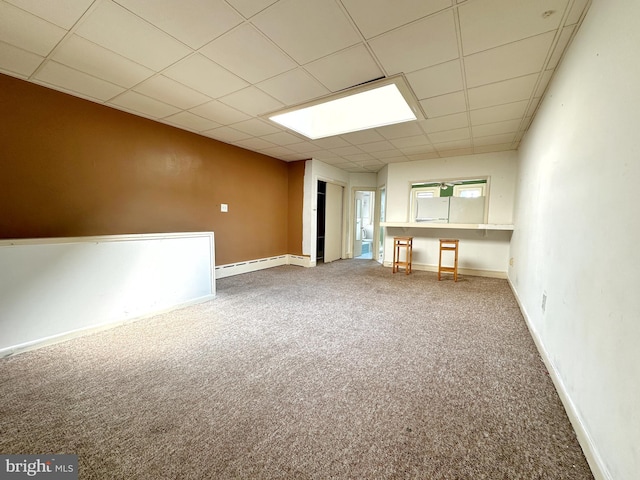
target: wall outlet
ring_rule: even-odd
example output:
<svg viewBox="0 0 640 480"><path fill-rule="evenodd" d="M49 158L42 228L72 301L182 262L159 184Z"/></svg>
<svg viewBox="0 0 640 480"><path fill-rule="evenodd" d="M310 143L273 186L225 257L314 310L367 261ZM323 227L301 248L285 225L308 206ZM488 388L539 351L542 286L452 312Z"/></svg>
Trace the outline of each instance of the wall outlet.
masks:
<svg viewBox="0 0 640 480"><path fill-rule="evenodd" d="M228 212L228 204L221 204L221 212Z"/></svg>
<svg viewBox="0 0 640 480"><path fill-rule="evenodd" d="M512 256L509 261L509 265L512 266L514 265L514 259Z"/></svg>

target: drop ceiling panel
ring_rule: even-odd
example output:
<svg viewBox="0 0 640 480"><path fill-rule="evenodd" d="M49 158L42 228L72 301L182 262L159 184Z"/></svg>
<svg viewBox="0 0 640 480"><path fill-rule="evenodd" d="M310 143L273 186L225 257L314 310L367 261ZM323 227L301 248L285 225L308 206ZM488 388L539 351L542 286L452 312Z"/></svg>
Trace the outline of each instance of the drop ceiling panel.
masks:
<svg viewBox="0 0 640 480"><path fill-rule="evenodd" d="M200 50L206 56L250 83L256 83L297 67L296 63L265 37L249 24L245 24L210 43Z"/></svg>
<svg viewBox="0 0 640 480"><path fill-rule="evenodd" d="M151 25L132 13L110 1L104 1L83 20L75 32L81 36L149 68L159 70L170 65L191 52L189 48L156 27Z"/></svg>
<svg viewBox="0 0 640 480"><path fill-rule="evenodd" d="M243 15L247 19L251 17L275 3L278 0L226 0L231 5Z"/></svg>
<svg viewBox="0 0 640 480"><path fill-rule="evenodd" d="M451 6L452 0L395 0L391 2L387 0L342 0L343 4L355 22L365 38L371 38L375 36L439 11Z"/></svg>
<svg viewBox="0 0 640 480"><path fill-rule="evenodd" d="M516 42L479 53L464 58L467 84L470 88L525 75L540 71L549 52L555 33L554 31Z"/></svg>
<svg viewBox="0 0 640 480"><path fill-rule="evenodd" d="M134 88L135 91L182 109L189 109L198 105L203 104L211 100L209 97L178 82L162 75L158 75L141 83Z"/></svg>
<svg viewBox="0 0 640 480"><path fill-rule="evenodd" d="M256 116L282 108L283 104L256 87L249 87L220 98L220 101L251 116Z"/></svg>
<svg viewBox="0 0 640 480"><path fill-rule="evenodd" d="M182 0L178 2L174 0L115 0L120 4L179 40L183 42L192 48L198 48L239 24L243 21L243 17L222 0Z"/></svg>
<svg viewBox="0 0 640 480"><path fill-rule="evenodd" d="M122 107L128 110L134 111L153 118L162 118L177 113L179 109L170 105L143 95L133 91L128 91L108 102L111 104Z"/></svg>
<svg viewBox="0 0 640 480"><path fill-rule="evenodd" d="M288 161L311 157L347 166L352 171L377 171L381 164L516 148L528 127L589 2L585 0L251 0L55 0L0 0L0 71L42 85L226 142ZM425 119L312 141L269 122L265 114L296 104L401 72L427 115Z"/></svg>
<svg viewBox="0 0 640 480"><path fill-rule="evenodd" d="M463 81L459 59L438 65L420 70L407 75L407 79L412 87L418 99L423 99L463 90Z"/></svg>
<svg viewBox="0 0 640 480"><path fill-rule="evenodd" d="M66 29L71 28L76 22L92 4L95 0L57 0L53 1L33 0L5 0L8 2L47 21Z"/></svg>
<svg viewBox="0 0 640 480"><path fill-rule="evenodd" d="M252 22L301 65L360 42L360 37L346 16L334 1L320 2L316 0L281 0L253 18Z"/></svg>
<svg viewBox="0 0 640 480"><path fill-rule="evenodd" d="M48 62L39 70L35 76L36 80L80 94L82 96L87 96L101 101L105 101L123 92L124 88L77 71L56 62Z"/></svg>
<svg viewBox="0 0 640 480"><path fill-rule="evenodd" d="M521 123L521 119L516 119L507 121L485 124L472 127L472 130L474 138L487 136L504 134L517 132Z"/></svg>
<svg viewBox="0 0 640 480"><path fill-rule="evenodd" d="M56 50L51 58L70 67L127 88L130 88L152 75L153 71L137 63L76 35L69 35Z"/></svg>
<svg viewBox="0 0 640 480"><path fill-rule="evenodd" d="M442 131L468 127L468 117L466 112L456 114L427 119L421 122L420 123L425 132L429 134Z"/></svg>
<svg viewBox="0 0 640 480"><path fill-rule="evenodd" d="M0 42L0 71L4 71L10 74L16 75L25 78L31 75L38 67L44 59L44 57L23 50L8 44Z"/></svg>
<svg viewBox="0 0 640 480"><path fill-rule="evenodd" d="M516 102L490 107L470 111L471 124L475 126L478 125L522 118L526 111L529 100L523 100L525 101Z"/></svg>
<svg viewBox="0 0 640 480"><path fill-rule="evenodd" d="M220 125L212 121L185 111L183 111L167 117L163 121L191 130L199 132L211 129L220 126Z"/></svg>
<svg viewBox="0 0 640 480"><path fill-rule="evenodd" d="M425 111L428 118L437 117L462 112L466 110L466 99L463 91L458 92L422 100L420 102Z"/></svg>
<svg viewBox="0 0 640 480"><path fill-rule="evenodd" d="M63 38L66 33L64 29L26 12L12 5L0 1L0 40L29 52L44 56L48 55L58 42Z"/></svg>
<svg viewBox="0 0 640 480"><path fill-rule="evenodd" d="M450 10L442 13L423 19L392 31L370 40L369 44L385 69L388 76L401 72L409 73L414 71L458 58L457 38L453 14Z"/></svg>
<svg viewBox="0 0 640 480"><path fill-rule="evenodd" d="M547 0L525 1L503 0L485 0L469 2L459 7L459 14L464 56L500 46L557 29L569 0ZM542 16L547 11L555 12L548 16Z"/></svg>
<svg viewBox="0 0 640 480"><path fill-rule="evenodd" d="M222 124L232 124L252 118L247 114L243 113L221 102L215 100L192 108L190 111L198 115Z"/></svg>
<svg viewBox="0 0 640 480"><path fill-rule="evenodd" d="M286 105L293 105L317 98L330 93L327 89L308 73L304 70L300 68L282 74L270 79L256 84L259 88Z"/></svg>
<svg viewBox="0 0 640 480"><path fill-rule="evenodd" d="M382 77L383 73L367 49L362 43L355 46L317 60L305 65L305 69L330 90L334 92L375 79ZM350 67L345 68L346 64Z"/></svg>
<svg viewBox="0 0 640 480"><path fill-rule="evenodd" d="M529 99L531 97L538 80L539 74L530 75L469 89L468 92L470 109L472 110Z"/></svg>
<svg viewBox="0 0 640 480"><path fill-rule="evenodd" d="M246 82L202 55L197 54L183 60L164 71L165 75L206 95L213 98L217 98L239 90L247 86Z"/></svg>

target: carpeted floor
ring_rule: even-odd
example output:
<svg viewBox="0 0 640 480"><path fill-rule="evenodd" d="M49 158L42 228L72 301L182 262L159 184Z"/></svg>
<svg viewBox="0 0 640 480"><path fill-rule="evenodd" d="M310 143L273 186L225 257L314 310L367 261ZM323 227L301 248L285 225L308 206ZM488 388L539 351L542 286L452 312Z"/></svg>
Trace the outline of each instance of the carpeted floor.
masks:
<svg viewBox="0 0 640 480"><path fill-rule="evenodd" d="M349 260L311 268L280 267L218 280L218 296L214 301L0 360L0 453L78 453L81 479L570 479L593 479L554 387L534 346L506 280L465 276L457 284L448 279L438 283L434 273L394 274L372 261Z"/></svg>

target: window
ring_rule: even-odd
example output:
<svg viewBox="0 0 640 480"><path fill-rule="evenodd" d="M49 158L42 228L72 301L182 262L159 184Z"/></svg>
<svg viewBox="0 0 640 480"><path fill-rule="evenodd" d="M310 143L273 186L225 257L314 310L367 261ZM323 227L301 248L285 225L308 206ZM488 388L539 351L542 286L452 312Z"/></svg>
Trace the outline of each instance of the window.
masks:
<svg viewBox="0 0 640 480"><path fill-rule="evenodd" d="M471 184L453 185L453 196L465 198L476 198L485 196L485 191L486 183L482 184Z"/></svg>

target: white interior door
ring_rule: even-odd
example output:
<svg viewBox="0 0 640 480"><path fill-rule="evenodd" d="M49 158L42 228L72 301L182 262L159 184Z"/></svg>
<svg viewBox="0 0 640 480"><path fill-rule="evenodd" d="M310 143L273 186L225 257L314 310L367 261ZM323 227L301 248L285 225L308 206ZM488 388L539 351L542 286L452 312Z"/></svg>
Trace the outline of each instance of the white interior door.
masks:
<svg viewBox="0 0 640 480"><path fill-rule="evenodd" d="M327 183L326 188L325 232L325 238L324 261L325 263L340 259L342 255L342 217L343 187L335 184Z"/></svg>

